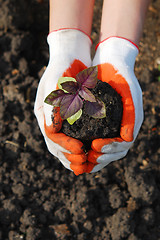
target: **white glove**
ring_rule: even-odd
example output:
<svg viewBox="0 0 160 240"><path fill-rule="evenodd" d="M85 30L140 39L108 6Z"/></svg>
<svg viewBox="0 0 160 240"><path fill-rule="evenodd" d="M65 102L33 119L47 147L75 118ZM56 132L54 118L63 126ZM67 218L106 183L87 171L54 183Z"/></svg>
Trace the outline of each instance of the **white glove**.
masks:
<svg viewBox="0 0 160 240"><path fill-rule="evenodd" d="M44 99L54 90L56 90L58 79L62 76L66 76L75 77L76 74L84 69L84 67L91 67L91 59L90 55L91 41L89 37L81 31L74 29L63 29L65 30L60 30L50 33L47 39L49 46L49 52L50 54L49 63L39 83L35 102L34 111L38 121L39 126L43 135L49 151L55 156L59 158L59 159L66 168L74 171L77 175L84 172L85 165L81 163L86 162L86 157L82 149L83 144L79 141L75 139L68 137L62 133L57 133L60 129L62 124L61 119L57 113L54 115L55 119L55 124L53 124L51 118L53 107L45 103L44 104ZM77 164L78 159L80 160ZM77 154L79 157L77 159ZM76 157L77 161L75 162Z"/></svg>
<svg viewBox="0 0 160 240"><path fill-rule="evenodd" d="M137 136L143 121L143 111L142 92L140 86L136 77L134 73L134 66L136 57L138 53L138 48L132 43L128 40L122 38L116 37L112 37L104 41L99 44L93 61L93 66L98 65L98 79L99 79L108 83L121 95L123 104L123 113L120 132L120 137L116 138L104 139L97 139L93 140L90 152L89 151L88 157L88 161L94 164L94 166L91 172L95 172L100 170L111 162L122 158L125 156L135 140Z"/></svg>

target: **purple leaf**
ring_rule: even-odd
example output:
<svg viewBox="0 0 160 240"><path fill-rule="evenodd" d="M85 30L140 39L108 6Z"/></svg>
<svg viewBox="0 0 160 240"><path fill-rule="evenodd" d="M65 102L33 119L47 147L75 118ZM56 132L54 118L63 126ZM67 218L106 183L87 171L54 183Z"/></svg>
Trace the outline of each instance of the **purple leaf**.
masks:
<svg viewBox="0 0 160 240"><path fill-rule="evenodd" d="M65 91L61 90L54 90L56 91L52 91L45 99L44 102L53 106L59 107L62 100L65 95L69 95L63 92Z"/></svg>
<svg viewBox="0 0 160 240"><path fill-rule="evenodd" d="M75 78L71 77L61 77L58 79L58 83L57 83L58 85L58 89L62 89L61 83L62 85L62 83L72 81L73 82L77 82Z"/></svg>
<svg viewBox="0 0 160 240"><path fill-rule="evenodd" d="M81 109L83 105L83 101L82 100L78 95L78 94L73 95L67 94L62 100L60 104L60 114L62 118L62 119L66 119L70 117Z"/></svg>
<svg viewBox="0 0 160 240"><path fill-rule="evenodd" d="M77 74L76 76L76 80L83 86L87 87L88 88L94 88L97 82L97 78L98 70L97 66L93 66L95 67L90 67L86 69L85 69Z"/></svg>
<svg viewBox="0 0 160 240"><path fill-rule="evenodd" d="M65 90L70 93L74 93L73 94L77 92L79 86L77 82L69 81L67 82L65 82L61 84L62 88Z"/></svg>
<svg viewBox="0 0 160 240"><path fill-rule="evenodd" d="M91 102L87 101L85 104L85 109L86 113L94 118L102 118L106 117L106 110L105 105L101 100L97 99L97 102Z"/></svg>
<svg viewBox="0 0 160 240"><path fill-rule="evenodd" d="M82 87L80 91L79 90L79 95L84 99L87 101L94 102L96 102L95 96L92 94L90 90L85 87Z"/></svg>

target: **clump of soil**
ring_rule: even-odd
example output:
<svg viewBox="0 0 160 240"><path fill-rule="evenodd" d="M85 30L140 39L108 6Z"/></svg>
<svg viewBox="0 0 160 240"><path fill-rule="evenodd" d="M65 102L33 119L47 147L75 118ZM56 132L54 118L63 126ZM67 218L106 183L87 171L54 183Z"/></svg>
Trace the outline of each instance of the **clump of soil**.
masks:
<svg viewBox="0 0 160 240"><path fill-rule="evenodd" d="M81 118L76 121L73 125L71 125L66 121L68 120L64 120L63 123L61 131L67 135L80 140L83 141L92 141L93 139L100 138L109 138L118 137L120 134L120 128L123 110L123 106L122 104L121 97L110 85L105 82L98 80L98 81L95 88L91 90L93 94L104 102L106 107L106 117L101 119L98 119L91 117L83 111Z"/></svg>

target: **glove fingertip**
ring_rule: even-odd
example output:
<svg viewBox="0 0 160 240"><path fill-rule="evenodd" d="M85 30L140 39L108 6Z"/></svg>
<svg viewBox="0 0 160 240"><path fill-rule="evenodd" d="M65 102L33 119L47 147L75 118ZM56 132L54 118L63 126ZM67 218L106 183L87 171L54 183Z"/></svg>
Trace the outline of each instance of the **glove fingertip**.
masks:
<svg viewBox="0 0 160 240"><path fill-rule="evenodd" d="M84 164L87 160L87 155L86 157L85 153L79 154L71 154L64 152L63 153L67 159L69 161L73 164L77 165L82 164Z"/></svg>
<svg viewBox="0 0 160 240"><path fill-rule="evenodd" d="M124 141L129 142L133 141L134 137L133 139L133 132L134 126L126 125L123 127L121 127L120 133L121 137Z"/></svg>
<svg viewBox="0 0 160 240"><path fill-rule="evenodd" d="M86 163L78 165L72 164L71 162L70 167L73 171L76 176L77 176L86 172L87 165L86 164Z"/></svg>
<svg viewBox="0 0 160 240"><path fill-rule="evenodd" d="M107 139L97 139L93 140L91 147L95 152L101 153L102 149L103 146L106 145L110 144L114 141L110 138L105 138Z"/></svg>
<svg viewBox="0 0 160 240"><path fill-rule="evenodd" d="M52 122L53 120L53 126L54 132L59 132L62 126L62 123L63 121L60 115L60 108L59 107L55 107L53 110L53 117Z"/></svg>
<svg viewBox="0 0 160 240"><path fill-rule="evenodd" d="M89 162L87 164L86 173L91 173L91 172L93 169L97 164L96 164Z"/></svg>
<svg viewBox="0 0 160 240"><path fill-rule="evenodd" d="M97 161L98 157L102 155L102 153L96 152L92 150L91 149L88 153L87 159L89 163L90 162L94 164L98 164Z"/></svg>

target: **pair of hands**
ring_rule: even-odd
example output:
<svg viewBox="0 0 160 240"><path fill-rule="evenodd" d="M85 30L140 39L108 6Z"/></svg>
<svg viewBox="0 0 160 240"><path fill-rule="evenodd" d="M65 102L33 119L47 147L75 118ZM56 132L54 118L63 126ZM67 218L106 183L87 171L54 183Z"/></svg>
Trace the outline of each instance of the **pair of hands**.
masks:
<svg viewBox="0 0 160 240"><path fill-rule="evenodd" d="M96 172L100 170L111 162L123 158L127 153L136 138L143 120L143 114L142 93L138 82L134 74L134 69L135 59L138 53L138 50L136 46L128 40L116 37L112 37L99 44L93 61L91 61L90 53L91 41L88 36L79 30L71 29L66 29L50 33L48 37L48 41L50 53L49 63L40 81L37 92L34 111L49 151L60 160L65 167L73 171L77 175L87 172ZM78 140L70 137L60 132L62 121L60 117L58 108L54 108L43 101L48 96L50 92L56 89L59 77L64 76L75 77L77 73L90 66L98 66L98 79L108 83L121 95L123 104L123 113L120 134L119 138L97 139L93 140L91 148L86 155L83 149L83 144Z"/></svg>

